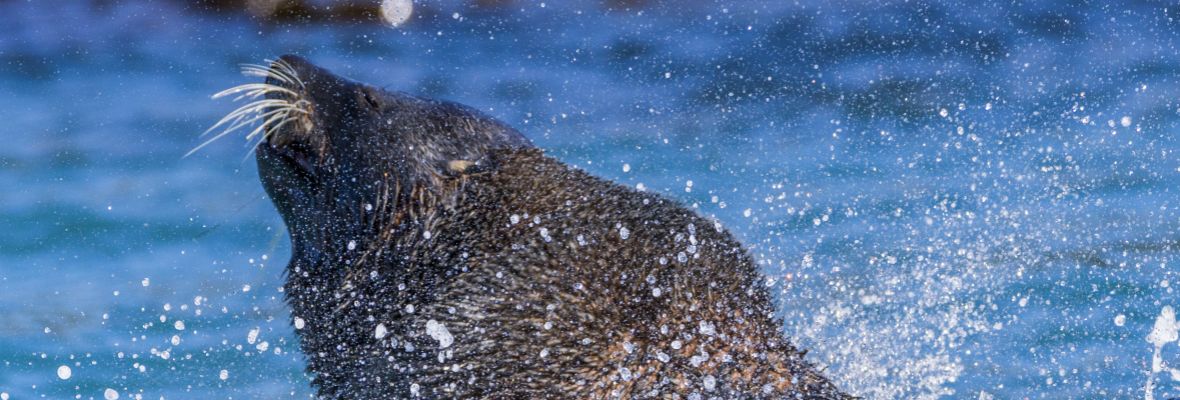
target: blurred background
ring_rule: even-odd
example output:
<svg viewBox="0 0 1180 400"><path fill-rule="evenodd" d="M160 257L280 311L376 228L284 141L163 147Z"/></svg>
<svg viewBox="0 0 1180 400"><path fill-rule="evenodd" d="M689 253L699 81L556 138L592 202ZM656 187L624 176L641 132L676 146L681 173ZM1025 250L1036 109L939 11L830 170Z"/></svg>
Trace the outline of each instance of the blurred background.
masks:
<svg viewBox="0 0 1180 400"><path fill-rule="evenodd" d="M238 73L238 65L293 52L351 78L398 90L470 104L517 127L552 155L597 175L675 198L721 221L752 247L780 304L786 332L846 390L871 398L1132 398L1180 396L1178 344L1146 338L1151 331L1176 331L1164 307L1180 305L1173 287L1180 265L1179 139L1180 7L1167 2L701 1L614 0L484 1L34 1L0 0L0 399L58 398L233 399L308 398L312 395L279 288L289 252L285 229L262 190L245 140L226 138L186 158L205 129L235 106L208 98L216 91L253 80Z"/></svg>

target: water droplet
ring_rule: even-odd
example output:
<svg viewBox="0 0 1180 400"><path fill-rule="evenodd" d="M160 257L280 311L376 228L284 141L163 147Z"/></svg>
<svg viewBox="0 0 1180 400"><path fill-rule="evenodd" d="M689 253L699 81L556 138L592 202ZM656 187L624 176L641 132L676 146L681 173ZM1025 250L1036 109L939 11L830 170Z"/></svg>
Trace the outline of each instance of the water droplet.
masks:
<svg viewBox="0 0 1180 400"><path fill-rule="evenodd" d="M394 27L399 27L410 19L413 9L413 4L412 0L384 0L381 4L381 14L386 23Z"/></svg>

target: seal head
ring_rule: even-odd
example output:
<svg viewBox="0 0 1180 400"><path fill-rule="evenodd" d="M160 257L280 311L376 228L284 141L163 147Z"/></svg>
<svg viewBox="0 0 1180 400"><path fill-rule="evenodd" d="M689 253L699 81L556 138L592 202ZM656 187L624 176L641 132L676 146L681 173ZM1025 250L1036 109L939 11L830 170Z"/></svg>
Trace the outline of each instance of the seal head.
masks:
<svg viewBox="0 0 1180 400"><path fill-rule="evenodd" d="M533 147L530 141L514 129L469 107L454 103L421 98L379 88L340 77L297 56L284 55L272 63L266 83L288 90L266 93L268 99L286 102L296 110L290 121L268 131L255 152L262 183L288 227L297 252L309 250L334 238L354 240L368 236L365 214L379 215L399 206L408 207L416 195L439 194L418 192L441 190L440 179L488 162L488 152L493 149ZM334 221L330 230L324 230L323 221Z"/></svg>

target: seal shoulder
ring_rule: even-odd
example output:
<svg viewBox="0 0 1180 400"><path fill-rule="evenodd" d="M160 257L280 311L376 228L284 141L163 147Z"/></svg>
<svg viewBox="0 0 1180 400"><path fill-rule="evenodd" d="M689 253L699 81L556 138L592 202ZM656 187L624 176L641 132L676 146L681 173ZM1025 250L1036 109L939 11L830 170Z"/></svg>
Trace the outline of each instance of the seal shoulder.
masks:
<svg viewBox="0 0 1180 400"><path fill-rule="evenodd" d="M494 170L470 178L454 206L437 220L449 222L435 226L433 251L465 253L443 258L460 263L462 272L440 286L438 300L412 322L420 333L440 324L455 333L442 370L423 371L420 380L462 396L532 395L594 397L695 387L733 394L758 392L783 393L810 385L833 390L819 375L797 378L806 365L800 353L781 338L768 294L758 286L757 272L750 256L726 230L671 200L600 179L530 149L494 153ZM514 371L511 380L482 380L494 371ZM463 237L457 246L445 236L479 232L478 237ZM470 374L454 374L455 364Z"/></svg>

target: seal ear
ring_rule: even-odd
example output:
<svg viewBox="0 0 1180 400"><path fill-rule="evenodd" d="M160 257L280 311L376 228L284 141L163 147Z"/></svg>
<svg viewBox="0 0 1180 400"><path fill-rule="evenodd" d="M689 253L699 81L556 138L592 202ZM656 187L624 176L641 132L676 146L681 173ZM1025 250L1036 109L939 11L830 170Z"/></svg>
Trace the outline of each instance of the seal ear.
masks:
<svg viewBox="0 0 1180 400"><path fill-rule="evenodd" d="M358 104L363 104L373 111L380 111L383 107L383 102L378 93L376 93L374 89L364 85L363 85L357 89Z"/></svg>
<svg viewBox="0 0 1180 400"><path fill-rule="evenodd" d="M480 159L474 160L470 160L456 159L447 161L441 169L446 176L456 177L464 175L468 175L484 173L492 170L493 164L492 160L488 157L481 157Z"/></svg>

